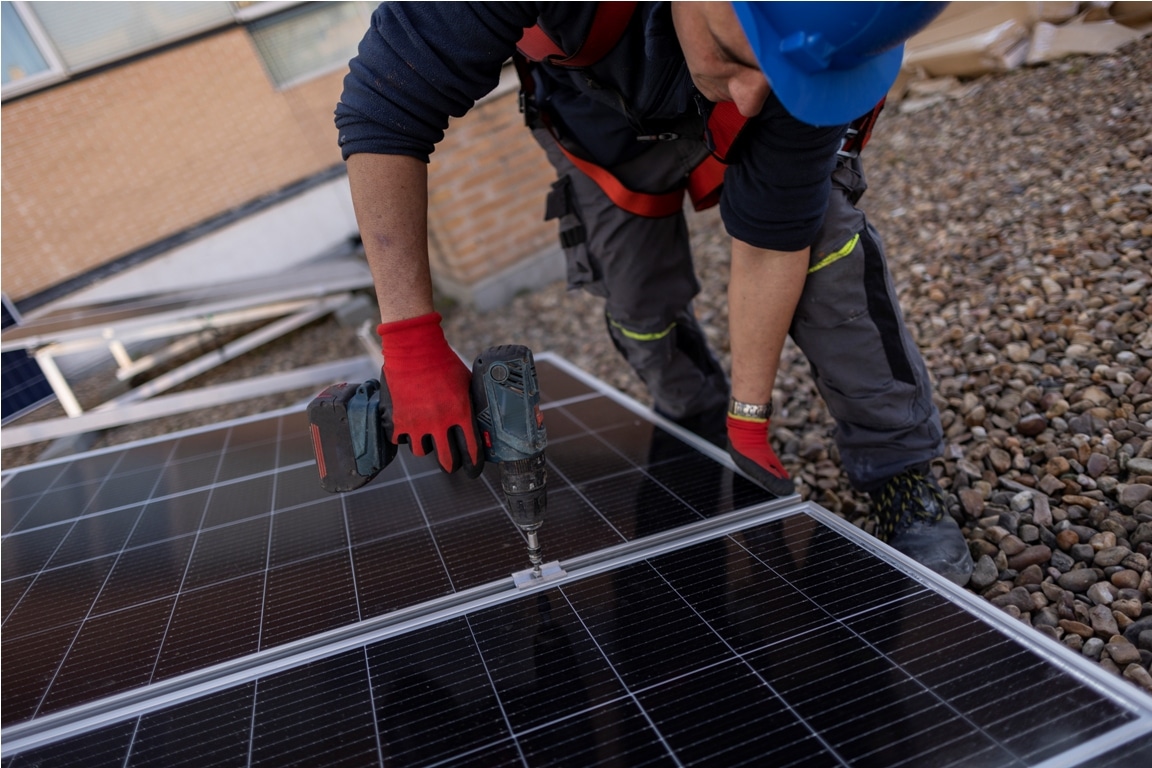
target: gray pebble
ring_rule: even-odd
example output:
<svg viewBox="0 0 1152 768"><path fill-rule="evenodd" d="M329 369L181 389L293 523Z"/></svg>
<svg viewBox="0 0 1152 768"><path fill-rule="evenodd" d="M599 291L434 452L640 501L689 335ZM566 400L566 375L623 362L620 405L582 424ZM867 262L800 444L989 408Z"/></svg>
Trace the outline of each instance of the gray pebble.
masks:
<svg viewBox="0 0 1152 768"><path fill-rule="evenodd" d="M1136 621L1126 627L1123 633L1126 639L1131 642L1135 643L1140 634L1146 631L1152 631L1152 616L1147 616Z"/></svg>
<svg viewBox="0 0 1152 768"><path fill-rule="evenodd" d="M969 586L976 591L982 591L996 581L998 575L998 571L992 558L987 555L983 555L975 564L969 582Z"/></svg>
<svg viewBox="0 0 1152 768"><path fill-rule="evenodd" d="M1098 660L1105 646L1105 641L1097 637L1093 637L1083 641L1082 646L1082 654L1089 659Z"/></svg>
<svg viewBox="0 0 1152 768"><path fill-rule="evenodd" d="M1071 556L1059 550L1054 550L1051 556L1050 563L1061 573L1066 573L1071 570L1075 562Z"/></svg>
<svg viewBox="0 0 1152 768"><path fill-rule="evenodd" d="M1028 546L1008 558L1008 567L1019 571L1033 565L1038 565L1047 562L1050 558L1052 554L1052 550L1045 545L1036 545Z"/></svg>
<svg viewBox="0 0 1152 768"><path fill-rule="evenodd" d="M1088 568L1081 568L1068 571L1061 576L1058 582L1061 587L1067 590L1078 593L1084 593L1091 586L1099 580L1099 575L1095 570Z"/></svg>
<svg viewBox="0 0 1152 768"><path fill-rule="evenodd" d="M1019 586L1012 589L1007 593L994 598L990 601L995 605L1002 608L1013 606L1022 613L1031 611L1034 607L1030 594L1025 587Z"/></svg>
<svg viewBox="0 0 1152 768"><path fill-rule="evenodd" d="M1097 637L1108 639L1115 635L1120 633L1117 625L1116 620L1108 606L1104 605L1095 605L1089 611L1089 617L1091 625Z"/></svg>
<svg viewBox="0 0 1152 768"><path fill-rule="evenodd" d="M1074 545L1070 549L1070 554L1077 561L1089 563L1093 562L1097 551L1089 544L1083 543Z"/></svg>
<svg viewBox="0 0 1152 768"><path fill-rule="evenodd" d="M1110 461L1108 457L1100 453L1092 453L1089 457L1085 467L1088 475L1095 479L1100 477L1108 468Z"/></svg>
<svg viewBox="0 0 1152 768"><path fill-rule="evenodd" d="M1113 585L1107 582L1097 582L1089 587L1086 592L1089 599L1096 605L1110 605L1115 599L1117 590Z"/></svg>
<svg viewBox="0 0 1152 768"><path fill-rule="evenodd" d="M1118 487L1118 501L1121 506L1127 509L1134 509L1143 502L1152 499L1152 485L1140 483L1134 483L1129 485L1122 485Z"/></svg>
<svg viewBox="0 0 1152 768"><path fill-rule="evenodd" d="M1100 550L1096 553L1093 560L1093 564L1098 567L1105 568L1118 565L1125 560L1128 556L1132 554L1131 550L1123 546L1112 546Z"/></svg>
<svg viewBox="0 0 1152 768"><path fill-rule="evenodd" d="M1138 664L1140 661L1140 654L1138 649L1126 640L1121 637L1117 636L1115 640L1111 641L1106 644L1104 649L1116 664L1122 668L1130 664Z"/></svg>

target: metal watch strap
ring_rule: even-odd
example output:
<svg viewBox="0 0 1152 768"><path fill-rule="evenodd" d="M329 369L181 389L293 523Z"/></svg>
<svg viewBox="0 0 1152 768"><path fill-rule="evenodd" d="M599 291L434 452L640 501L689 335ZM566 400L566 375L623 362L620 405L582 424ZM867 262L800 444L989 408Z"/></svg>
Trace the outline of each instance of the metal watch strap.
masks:
<svg viewBox="0 0 1152 768"><path fill-rule="evenodd" d="M771 415L773 410L772 403L762 404L750 404L739 401L731 397L728 410L729 414L738 418L748 419L767 420Z"/></svg>

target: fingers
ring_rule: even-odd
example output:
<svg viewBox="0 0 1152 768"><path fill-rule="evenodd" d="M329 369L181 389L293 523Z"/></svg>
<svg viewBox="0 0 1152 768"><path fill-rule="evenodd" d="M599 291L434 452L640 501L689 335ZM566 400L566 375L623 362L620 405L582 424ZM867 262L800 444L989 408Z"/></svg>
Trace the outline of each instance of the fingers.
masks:
<svg viewBox="0 0 1152 768"><path fill-rule="evenodd" d="M426 456L434 453L441 470L450 473L463 469L469 478L477 479L484 470L484 458L479 452L479 443L474 430L471 434L458 424L448 428L448 434L439 440L427 433L418 440L412 440L409 434L396 435L396 444L408 443L412 451L412 456Z"/></svg>
<svg viewBox="0 0 1152 768"><path fill-rule="evenodd" d="M468 477L474 479L480 476L484 467L483 457L479 455L478 442L473 431L466 430L457 425L449 430L449 441L451 445L453 454Z"/></svg>

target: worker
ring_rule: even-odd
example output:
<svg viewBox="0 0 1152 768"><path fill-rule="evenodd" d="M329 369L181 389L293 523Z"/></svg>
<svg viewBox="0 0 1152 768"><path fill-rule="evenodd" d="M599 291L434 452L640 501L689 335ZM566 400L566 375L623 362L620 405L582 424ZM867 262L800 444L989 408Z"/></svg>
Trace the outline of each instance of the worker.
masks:
<svg viewBox="0 0 1152 768"><path fill-rule="evenodd" d="M939 13L941 3L384 3L377 9L347 76L335 119L358 223L379 299L385 378L390 385L397 438L403 436L418 456L435 452L443 469L475 472L480 460L468 394L469 371L448 346L434 308L427 244L427 163L451 116L460 117L497 84L503 64L516 52L526 119L557 172L544 217L558 220L570 285L604 298L607 329L616 347L645 383L658 413L716 442L723 442L738 467L778 497L795 490L769 439L772 392L781 350L789 333L810 361L813 376L837 424L836 439L843 468L854 487L871 495L876 536L949 579L965 584L973 566L965 541L928 464L942 453L942 431L926 367L903 321L879 236L855 204L866 189L858 152L863 135L850 136L849 123L875 111L900 68L904 41ZM681 200L686 187L699 206L718 199L723 223L732 240L728 296L731 384L714 356L692 311L698 289Z"/></svg>

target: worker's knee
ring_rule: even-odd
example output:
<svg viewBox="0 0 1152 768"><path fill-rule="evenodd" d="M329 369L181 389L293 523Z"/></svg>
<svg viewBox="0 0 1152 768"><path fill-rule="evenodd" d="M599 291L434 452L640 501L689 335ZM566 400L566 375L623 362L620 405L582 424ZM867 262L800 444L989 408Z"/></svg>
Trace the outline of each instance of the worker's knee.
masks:
<svg viewBox="0 0 1152 768"><path fill-rule="evenodd" d="M669 322L663 319L621 322L606 314L609 333L616 348L645 383L659 411L675 419L713 409L727 402L727 378L708 345L702 330L688 310Z"/></svg>

